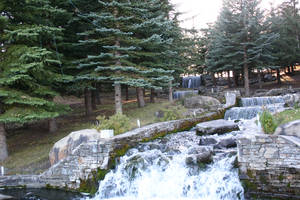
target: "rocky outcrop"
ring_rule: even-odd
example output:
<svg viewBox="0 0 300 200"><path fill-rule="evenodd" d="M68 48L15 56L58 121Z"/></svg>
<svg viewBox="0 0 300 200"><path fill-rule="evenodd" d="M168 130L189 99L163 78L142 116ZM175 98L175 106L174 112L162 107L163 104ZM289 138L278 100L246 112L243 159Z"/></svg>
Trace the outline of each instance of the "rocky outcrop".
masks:
<svg viewBox="0 0 300 200"><path fill-rule="evenodd" d="M206 96L193 96L195 97L187 98L184 101L184 106L187 108L204 108L212 110L216 110L216 109L221 107L221 103L216 99L212 97Z"/></svg>
<svg viewBox="0 0 300 200"><path fill-rule="evenodd" d="M222 134L237 130L239 130L238 124L234 122L222 119L218 119L220 120L215 120L201 123L197 124L196 127L197 135L203 135L218 134Z"/></svg>
<svg viewBox="0 0 300 200"><path fill-rule="evenodd" d="M82 143L86 143L90 141L96 141L101 139L101 136L99 132L95 129L84 129L86 130L82 130L70 133L70 134L57 142L54 145L50 151L49 155L49 159L52 166L53 165L57 163L61 160L64 159L71 154L72 151Z"/></svg>
<svg viewBox="0 0 300 200"><path fill-rule="evenodd" d="M280 135L295 136L299 138L300 138L300 120L295 120L297 121L293 121L282 125L276 128L274 135Z"/></svg>

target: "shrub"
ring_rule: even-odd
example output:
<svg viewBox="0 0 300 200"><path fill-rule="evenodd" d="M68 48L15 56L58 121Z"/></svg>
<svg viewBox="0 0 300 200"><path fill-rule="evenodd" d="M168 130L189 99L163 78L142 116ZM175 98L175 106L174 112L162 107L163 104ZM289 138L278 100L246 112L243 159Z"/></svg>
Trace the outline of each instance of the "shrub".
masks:
<svg viewBox="0 0 300 200"><path fill-rule="evenodd" d="M103 116L98 116L97 119L99 121L99 125L98 125L95 127L98 131L106 129L113 129L114 131L114 135L117 135L125 132L130 130L131 129L130 122L129 118L126 115L120 114L119 113L112 116L108 119L107 119Z"/></svg>
<svg viewBox="0 0 300 200"><path fill-rule="evenodd" d="M260 114L260 122L262 126L264 132L268 134L270 134L274 133L275 129L277 128L277 124L273 116L269 111L265 110Z"/></svg>
<svg viewBox="0 0 300 200"><path fill-rule="evenodd" d="M164 111L163 109L164 114L163 119L162 117L160 121L167 121L176 120L182 118L181 114L177 111L175 110L169 110L165 109Z"/></svg>

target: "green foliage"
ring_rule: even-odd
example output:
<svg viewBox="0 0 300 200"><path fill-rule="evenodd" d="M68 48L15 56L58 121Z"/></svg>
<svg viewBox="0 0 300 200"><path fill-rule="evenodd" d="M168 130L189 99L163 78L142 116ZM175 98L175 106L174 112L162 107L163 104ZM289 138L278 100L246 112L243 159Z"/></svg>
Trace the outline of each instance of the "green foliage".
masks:
<svg viewBox="0 0 300 200"><path fill-rule="evenodd" d="M99 121L99 125L97 126L96 127L97 130L112 129L114 130L114 134L117 135L125 132L130 130L130 119L125 115L118 113L110 117L107 119L106 120L104 116L98 116L97 119Z"/></svg>
<svg viewBox="0 0 300 200"><path fill-rule="evenodd" d="M166 121L177 120L183 118L182 114L177 111L178 110L172 109L173 110L166 109L161 110L163 111L164 115L160 120L161 121Z"/></svg>
<svg viewBox="0 0 300 200"><path fill-rule="evenodd" d="M273 116L269 111L265 110L260 114L260 122L262 126L264 132L268 134L270 134L274 133L275 130L277 126L277 124Z"/></svg>

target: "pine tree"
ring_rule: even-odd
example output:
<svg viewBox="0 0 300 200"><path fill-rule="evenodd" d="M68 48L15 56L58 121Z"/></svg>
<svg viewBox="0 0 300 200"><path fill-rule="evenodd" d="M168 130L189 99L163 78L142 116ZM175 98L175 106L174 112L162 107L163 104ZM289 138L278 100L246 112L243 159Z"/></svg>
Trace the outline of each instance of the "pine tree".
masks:
<svg viewBox="0 0 300 200"><path fill-rule="evenodd" d="M6 46L2 62L0 68L0 105L1 110L0 119L1 128L0 126L1 135L5 134L4 123L19 123L21 124L42 119L53 119L68 110L64 107L53 102L53 98L57 95L55 88L67 81L71 78L60 73L61 65L58 54L51 49L55 48L55 41L60 39L61 28L51 26L51 21L57 15L65 11L51 7L48 1L19 1L19 2L4 1L2 15L8 20L8 24L2 37L6 42Z"/></svg>

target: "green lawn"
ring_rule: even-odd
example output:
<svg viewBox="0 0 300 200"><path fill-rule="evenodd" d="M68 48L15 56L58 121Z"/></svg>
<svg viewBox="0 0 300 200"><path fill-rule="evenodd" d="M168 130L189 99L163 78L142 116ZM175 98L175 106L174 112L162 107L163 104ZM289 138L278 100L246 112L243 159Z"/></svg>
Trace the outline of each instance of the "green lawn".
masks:
<svg viewBox="0 0 300 200"><path fill-rule="evenodd" d="M289 110L288 110L278 113L274 115L275 120L278 126L295 120L299 120L300 118L300 108L295 109Z"/></svg>

